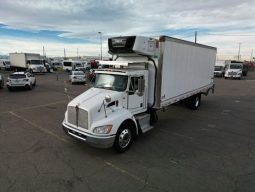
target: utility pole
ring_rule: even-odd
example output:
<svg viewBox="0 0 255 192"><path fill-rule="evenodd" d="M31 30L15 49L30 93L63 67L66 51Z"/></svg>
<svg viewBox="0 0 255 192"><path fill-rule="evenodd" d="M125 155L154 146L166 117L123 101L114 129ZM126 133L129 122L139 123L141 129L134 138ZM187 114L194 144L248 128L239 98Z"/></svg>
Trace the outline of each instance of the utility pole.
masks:
<svg viewBox="0 0 255 192"><path fill-rule="evenodd" d="M45 56L45 50L43 45L43 56Z"/></svg>
<svg viewBox="0 0 255 192"><path fill-rule="evenodd" d="M78 59L78 47L77 49L77 61Z"/></svg>
<svg viewBox="0 0 255 192"><path fill-rule="evenodd" d="M241 43L239 43L238 58L238 61L240 61L240 51Z"/></svg>
<svg viewBox="0 0 255 192"><path fill-rule="evenodd" d="M253 48L251 52L250 63L251 63L253 59Z"/></svg>
<svg viewBox="0 0 255 192"><path fill-rule="evenodd" d="M195 43L197 43L197 31L195 31Z"/></svg>
<svg viewBox="0 0 255 192"><path fill-rule="evenodd" d="M102 61L102 32L98 32L99 36L100 34L100 39L101 49L101 53L100 56Z"/></svg>
<svg viewBox="0 0 255 192"><path fill-rule="evenodd" d="M64 47L64 60L66 58L66 54L65 49Z"/></svg>

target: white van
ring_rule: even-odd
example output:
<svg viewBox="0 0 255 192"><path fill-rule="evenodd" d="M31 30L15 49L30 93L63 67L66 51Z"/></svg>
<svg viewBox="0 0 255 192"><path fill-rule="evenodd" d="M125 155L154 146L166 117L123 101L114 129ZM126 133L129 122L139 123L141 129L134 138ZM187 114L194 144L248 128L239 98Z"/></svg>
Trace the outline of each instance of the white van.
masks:
<svg viewBox="0 0 255 192"><path fill-rule="evenodd" d="M68 71L72 71L73 67L73 63L72 60L64 60L63 63L63 70Z"/></svg>

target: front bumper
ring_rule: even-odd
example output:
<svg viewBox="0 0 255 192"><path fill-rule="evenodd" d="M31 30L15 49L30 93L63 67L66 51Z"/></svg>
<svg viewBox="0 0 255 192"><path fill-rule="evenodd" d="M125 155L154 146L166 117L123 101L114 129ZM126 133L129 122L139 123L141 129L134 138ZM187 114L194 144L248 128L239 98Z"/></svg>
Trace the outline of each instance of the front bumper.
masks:
<svg viewBox="0 0 255 192"><path fill-rule="evenodd" d="M241 78L243 76L240 74L232 75L226 74L225 77L230 78Z"/></svg>
<svg viewBox="0 0 255 192"><path fill-rule="evenodd" d="M64 132L68 135L80 140L81 140L90 145L99 148L109 148L113 146L115 139L115 135L105 136L96 136L88 133L82 132L82 131L72 127L63 122L62 124Z"/></svg>
<svg viewBox="0 0 255 192"><path fill-rule="evenodd" d="M222 77L223 75L223 73L219 72L214 72L214 76L217 77Z"/></svg>
<svg viewBox="0 0 255 192"><path fill-rule="evenodd" d="M47 72L46 68L32 68L30 69L34 72L32 73L46 73Z"/></svg>
<svg viewBox="0 0 255 192"><path fill-rule="evenodd" d="M86 82L86 79L72 79L72 82L77 82L78 83L82 82Z"/></svg>
<svg viewBox="0 0 255 192"><path fill-rule="evenodd" d="M5 84L9 87L25 87L30 85L26 83L17 83L19 84L15 83L9 83L9 82Z"/></svg>

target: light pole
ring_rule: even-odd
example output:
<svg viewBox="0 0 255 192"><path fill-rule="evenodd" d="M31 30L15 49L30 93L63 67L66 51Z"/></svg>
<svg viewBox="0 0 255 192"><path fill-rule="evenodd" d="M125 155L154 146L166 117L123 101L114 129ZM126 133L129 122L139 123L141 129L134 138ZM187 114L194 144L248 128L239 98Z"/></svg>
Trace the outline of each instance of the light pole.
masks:
<svg viewBox="0 0 255 192"><path fill-rule="evenodd" d="M238 61L240 61L240 51L241 43L239 43L238 56Z"/></svg>
<svg viewBox="0 0 255 192"><path fill-rule="evenodd" d="M100 56L102 61L102 32L98 32L99 36L100 34L100 39L101 49L101 53Z"/></svg>

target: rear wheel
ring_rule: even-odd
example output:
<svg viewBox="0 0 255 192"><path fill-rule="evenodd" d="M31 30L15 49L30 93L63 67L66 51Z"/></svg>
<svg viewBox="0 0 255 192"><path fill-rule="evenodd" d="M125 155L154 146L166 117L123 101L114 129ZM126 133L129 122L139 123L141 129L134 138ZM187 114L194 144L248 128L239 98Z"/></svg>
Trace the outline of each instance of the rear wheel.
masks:
<svg viewBox="0 0 255 192"><path fill-rule="evenodd" d="M116 151L120 153L124 152L129 149L133 142L134 138L132 131L132 129L129 124L124 124L122 125L121 125L116 135L115 141L114 143L114 147Z"/></svg>
<svg viewBox="0 0 255 192"><path fill-rule="evenodd" d="M158 121L158 117L156 112L155 109L149 109L149 111L148 111L150 115L150 125L153 125Z"/></svg>
<svg viewBox="0 0 255 192"><path fill-rule="evenodd" d="M197 110L201 103L201 94L197 94L193 96L189 98L188 97L187 104L190 109Z"/></svg>

